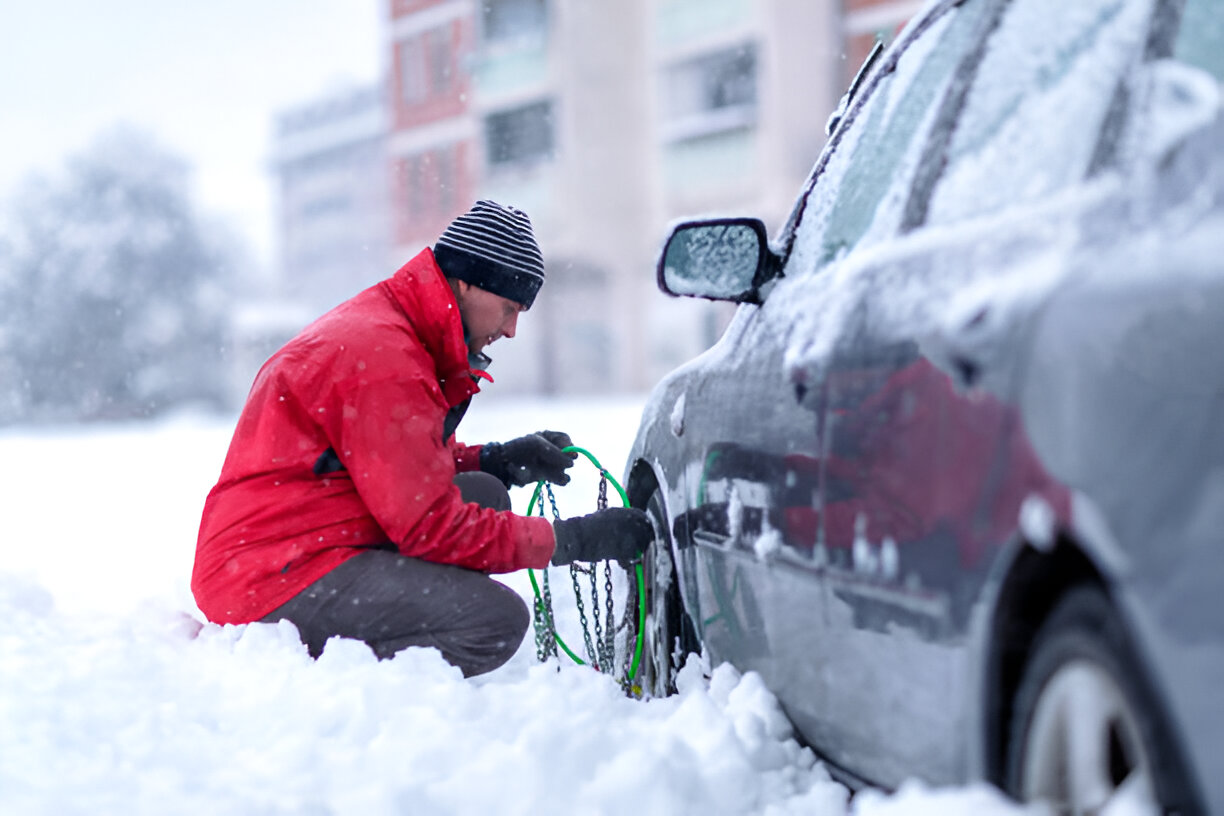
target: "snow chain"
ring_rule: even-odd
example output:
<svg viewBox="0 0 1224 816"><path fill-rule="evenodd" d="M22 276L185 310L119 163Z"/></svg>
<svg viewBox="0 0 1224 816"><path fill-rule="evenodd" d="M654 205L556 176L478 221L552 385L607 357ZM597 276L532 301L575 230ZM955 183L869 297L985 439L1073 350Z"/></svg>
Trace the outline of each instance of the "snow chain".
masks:
<svg viewBox="0 0 1224 816"><path fill-rule="evenodd" d="M537 589L533 609L533 624L537 657L540 662L544 662L550 657L558 657L557 643L552 624L553 612L548 570L544 569L542 573L542 592ZM560 520L560 515L549 483L540 482L546 487L555 520ZM540 517L546 517L542 501L539 506ZM537 485L537 497L539 489Z"/></svg>
<svg viewBox="0 0 1224 816"><path fill-rule="evenodd" d="M533 620L537 658L542 662L558 655L558 646L578 664L588 663L603 674L616 674L621 685L629 694L635 692L633 681L636 676L641 653L645 611L644 584L640 561L628 574L627 600L636 597L638 601L637 616L628 602L619 626L615 619L611 562L605 561L603 567L603 583L604 605L601 612L597 566L593 563L585 566L574 563L569 564L571 580L584 641L586 661L574 654L556 632L548 570L544 569L541 582L537 583L533 570L529 572L535 594ZM577 447L568 447L563 450L582 453L599 469L600 477L597 509L602 510L608 506L607 484L611 481L628 507L628 500L620 486L589 452ZM528 509L528 515L543 492L547 497L555 521L561 519L551 483L541 481L537 486ZM626 655L619 665L616 657L616 635L625 632ZM585 574L589 577L590 617L589 621L579 574ZM539 502L539 516L545 517L544 501Z"/></svg>

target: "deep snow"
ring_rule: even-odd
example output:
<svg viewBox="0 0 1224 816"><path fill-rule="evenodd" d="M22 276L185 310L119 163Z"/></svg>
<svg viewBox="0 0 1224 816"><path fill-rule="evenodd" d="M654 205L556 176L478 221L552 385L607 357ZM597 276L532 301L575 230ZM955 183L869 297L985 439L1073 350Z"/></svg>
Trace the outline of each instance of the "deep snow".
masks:
<svg viewBox="0 0 1224 816"><path fill-rule="evenodd" d="M153 424L0 433L5 530L0 565L0 812L8 814L464 814L468 813L813 814L995 816L1022 812L985 785L937 792L913 782L894 794L863 792L852 801L807 749L798 746L773 697L755 675L690 665L678 697L642 702L626 699L612 680L580 666L536 663L531 636L507 667L469 682L431 650L413 649L380 663L362 643L333 640L319 661L311 661L288 624L220 627L204 623L187 589L199 512L229 443L230 423L185 417ZM465 441L500 440L544 428L565 430L619 478L644 399L618 398L601 401L477 401L459 432ZM558 496L564 516L594 510L594 469L585 468ZM531 590L524 574L504 578L524 595ZM525 510L529 492L516 490L516 509Z"/></svg>

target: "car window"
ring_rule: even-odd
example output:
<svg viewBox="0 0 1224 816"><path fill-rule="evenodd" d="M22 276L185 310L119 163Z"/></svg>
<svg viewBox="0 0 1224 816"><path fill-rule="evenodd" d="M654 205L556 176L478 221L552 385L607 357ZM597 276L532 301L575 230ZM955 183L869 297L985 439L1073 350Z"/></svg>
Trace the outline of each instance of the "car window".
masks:
<svg viewBox="0 0 1224 816"><path fill-rule="evenodd" d="M949 223L1037 200L1085 178L1121 77L1141 58L1154 0L1035 0L1010 3L991 37L948 147L945 173L935 187L927 215L928 223Z"/></svg>
<svg viewBox="0 0 1224 816"><path fill-rule="evenodd" d="M1178 36L1174 48L1174 58L1211 73L1218 81L1224 81L1224 0L1186 0Z"/></svg>
<svg viewBox="0 0 1224 816"><path fill-rule="evenodd" d="M952 8L914 40L895 62L895 69L883 75L835 145L824 170L816 180L798 229L786 274L801 274L820 267L864 241L872 241L893 234L899 226L908 187L921 155L924 138L934 122L940 100L959 63L974 38L975 30L989 4L983 0ZM877 70L888 71L889 61Z"/></svg>

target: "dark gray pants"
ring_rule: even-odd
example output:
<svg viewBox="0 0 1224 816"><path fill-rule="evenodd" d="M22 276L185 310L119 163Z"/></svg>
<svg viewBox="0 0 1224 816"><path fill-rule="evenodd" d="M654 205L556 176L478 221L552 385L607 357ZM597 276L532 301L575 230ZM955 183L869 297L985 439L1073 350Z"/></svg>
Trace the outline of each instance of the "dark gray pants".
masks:
<svg viewBox="0 0 1224 816"><path fill-rule="evenodd" d="M271 623L285 618L296 625L312 656L319 656L328 638L338 636L364 640L381 659L412 646L436 647L447 661L460 668L465 676L481 675L502 665L511 658L524 638L530 619L525 602L512 590L477 571L405 557L392 549L372 549L347 560L261 620ZM454 480L466 501L501 510L510 509L509 494L499 480L487 474L476 472L459 474Z"/></svg>

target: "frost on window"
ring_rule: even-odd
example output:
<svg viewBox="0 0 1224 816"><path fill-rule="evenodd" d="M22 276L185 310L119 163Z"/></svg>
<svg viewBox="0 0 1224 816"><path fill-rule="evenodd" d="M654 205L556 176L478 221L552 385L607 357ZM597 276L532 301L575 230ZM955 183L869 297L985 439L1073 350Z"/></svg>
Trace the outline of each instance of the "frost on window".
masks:
<svg viewBox="0 0 1224 816"><path fill-rule="evenodd" d="M788 267L788 275L801 274L820 268L865 240L870 243L895 233L899 226L911 182L944 92L970 43L986 4L976 3L952 10L939 19L901 55L894 72L881 79L834 149L824 173L816 180Z"/></svg>
<svg viewBox="0 0 1224 816"><path fill-rule="evenodd" d="M678 231L668 243L664 264L664 276L669 287L675 294L732 298L741 294L751 286L760 259L761 243L757 232L751 227L741 224L726 225L705 225Z"/></svg>
<svg viewBox="0 0 1224 816"><path fill-rule="evenodd" d="M1224 0L1186 0L1178 36L1174 49L1174 56L1179 60L1210 73L1219 81L1224 81Z"/></svg>
<svg viewBox="0 0 1224 816"><path fill-rule="evenodd" d="M932 223L947 223L1027 203L1060 190L1084 178L1101 134L1101 129L1122 77L1140 58L1152 10L1152 0L1089 0L1072 3L1058 0L1010 4L991 39L949 146L946 174L934 191L927 220Z"/></svg>

